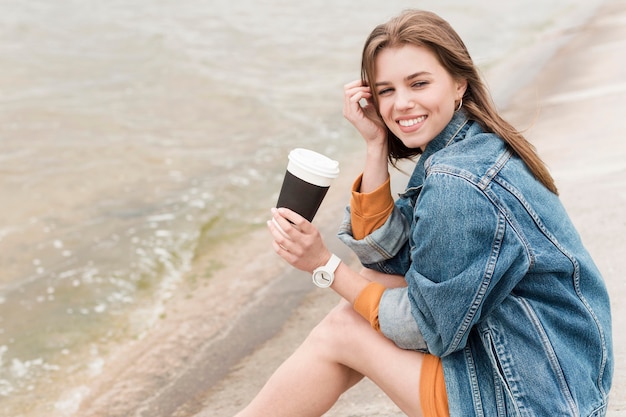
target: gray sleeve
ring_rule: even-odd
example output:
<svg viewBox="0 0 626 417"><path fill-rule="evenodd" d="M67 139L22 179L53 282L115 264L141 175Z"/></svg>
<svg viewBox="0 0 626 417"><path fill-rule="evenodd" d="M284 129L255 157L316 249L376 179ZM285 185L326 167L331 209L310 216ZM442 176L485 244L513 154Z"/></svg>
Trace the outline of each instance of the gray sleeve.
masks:
<svg viewBox="0 0 626 417"><path fill-rule="evenodd" d="M422 334L415 321L411 312L411 307L408 296L408 289L405 287L401 288L393 288L385 290L379 304L379 323L381 332L389 339L393 341L397 346L403 349L427 352L428 350Z"/></svg>

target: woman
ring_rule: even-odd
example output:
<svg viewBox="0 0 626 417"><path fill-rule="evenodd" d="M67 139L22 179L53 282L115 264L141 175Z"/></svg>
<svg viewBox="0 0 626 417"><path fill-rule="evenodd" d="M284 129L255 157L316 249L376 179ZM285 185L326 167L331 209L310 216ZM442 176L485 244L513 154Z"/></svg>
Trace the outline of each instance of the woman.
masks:
<svg viewBox="0 0 626 417"><path fill-rule="evenodd" d="M279 369L240 416L321 416L342 394L365 376L375 382L409 416L455 416L598 416L605 415L612 374L612 352L609 299L602 279L558 199L556 186L546 167L523 136L499 116L461 39L445 21L429 12L408 11L374 29L363 48L362 79L345 86L344 115L363 136L367 149L364 171L355 183L352 197L339 237L356 252L365 268L358 274L329 252L316 228L297 214L285 208L275 209L269 225L275 251L294 267L313 273L316 285L330 287L345 299L310 333L307 339ZM395 203L390 193L388 163L420 155L406 190Z"/></svg>

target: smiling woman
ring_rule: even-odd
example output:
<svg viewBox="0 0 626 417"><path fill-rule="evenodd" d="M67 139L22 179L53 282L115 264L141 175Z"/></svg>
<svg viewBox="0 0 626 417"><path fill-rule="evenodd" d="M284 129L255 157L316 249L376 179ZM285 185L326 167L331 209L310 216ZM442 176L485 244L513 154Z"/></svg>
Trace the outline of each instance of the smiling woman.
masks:
<svg viewBox="0 0 626 417"><path fill-rule="evenodd" d="M379 93L388 94L388 88L380 89L378 83L391 83L385 77L399 76L395 83L412 86L421 84L410 83L409 80L421 73L428 73L435 85L430 90L429 101L436 101L435 97L445 93L445 84L451 82L449 94L454 94L454 108L460 109L465 99L465 111L479 122L483 128L500 136L524 162L537 178L552 192L558 193L552 177L530 143L512 126L499 115L479 73L463 41L446 21L441 21L436 17L424 18L420 25L411 25L411 16L406 15L379 26L373 30L366 42L362 57L362 81L367 93L371 93L372 103L386 123L390 162L394 164L397 159L408 158L421 154L425 143L419 143L415 146L405 143L394 129L397 123L390 123L393 119L386 110L390 105L385 106ZM437 105L437 114L443 115L443 120L430 122L437 127L429 133L437 133L437 128L442 129L445 121L452 111L448 102ZM410 103L394 103L399 112ZM412 56L401 56L394 59L395 55L410 54L404 49L413 50ZM383 64L392 64L401 66L396 70ZM370 91L366 86L375 86L374 91ZM387 75L384 71L401 73ZM450 48L439 47L439 45L450 45ZM407 100L407 97L401 96L399 100ZM441 24L447 30L439 30ZM411 94L411 98L415 99L417 95ZM454 79L446 81L446 76ZM378 62L384 59L391 62Z"/></svg>
<svg viewBox="0 0 626 417"><path fill-rule="evenodd" d="M329 276L330 288L344 298L318 325L296 351L279 368L240 416L321 416L349 389L365 376L375 382L408 416L518 416L521 409L532 415L605 416L613 370L610 305L603 278L580 239L558 197L552 177L529 142L497 113L466 47L449 24L434 13L409 10L374 29L363 48L362 79L344 86L344 114L366 141L365 170L354 183L351 200L338 235L353 250L365 268L358 273L331 253L314 224L285 207L275 210L268 224L275 252L297 269L311 273L322 268ZM393 202L387 161L421 154L403 194Z"/></svg>
<svg viewBox="0 0 626 417"><path fill-rule="evenodd" d="M150 401L160 401L149 413L171 416L166 386L191 400L192 394L172 380L185 368L173 364L188 362L187 337L163 338L177 343L152 343L156 358L172 357L170 366L128 363L121 351L143 352L148 335L172 323L174 299L185 299L181 312L205 315L207 305L234 312L256 300L257 267L267 273L264 250L247 250L245 267L229 276L227 266L242 266L240 258L230 262L218 254L224 245L233 257L241 241L263 249L267 238L257 232L265 223L268 205L275 203L288 150L304 145L334 155L344 164L358 154L361 141L336 108L342 85L357 76L362 41L379 19L411 6L412 0L365 0L356 14L352 0L303 2L231 0L166 2L113 0L105 2L26 0L0 2L0 269L0 415L15 416L67 415L80 404L91 404L98 411L79 411L74 415L136 415ZM506 73L502 80L490 77L500 105L537 66L527 47L557 43L561 28L573 29L602 0L528 0L524 2L473 1L460 6L458 0L424 0L419 3L440 13L454 22L480 66L489 73L510 61L511 55L522 58L522 78ZM187 297L201 298L198 289L219 292L219 279L238 289L236 297L208 297L197 311ZM214 321L200 320L214 332L232 328L233 322L212 310ZM245 331L244 346L256 343ZM194 332L195 337L211 340L205 333ZM216 356L206 355L209 369ZM113 370L127 369L123 378ZM86 393L102 401L85 400ZM337 221L337 213L325 212Z"/></svg>

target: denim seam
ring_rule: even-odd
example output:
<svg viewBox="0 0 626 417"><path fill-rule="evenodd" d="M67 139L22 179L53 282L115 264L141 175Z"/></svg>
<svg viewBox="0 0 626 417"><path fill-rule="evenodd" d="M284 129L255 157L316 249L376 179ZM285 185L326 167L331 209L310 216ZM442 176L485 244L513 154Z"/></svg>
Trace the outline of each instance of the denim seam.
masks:
<svg viewBox="0 0 626 417"><path fill-rule="evenodd" d="M481 284L468 311L447 350L448 353L454 351L461 342L471 323L477 312L491 281L492 275L494 271L506 229L506 225L509 224L525 250L531 267L535 263L534 256L530 244L514 225L514 220L504 208L497 202L493 193L486 189L481 189L473 180L475 177L466 171L456 169L443 165L436 165L432 170L431 175L438 173L443 175L447 175L459 178L467 182L480 191L495 208L498 214L496 234L493 241L489 259L484 272ZM498 170L498 172L509 158L508 152L504 152L499 159L502 165Z"/></svg>
<svg viewBox="0 0 626 417"><path fill-rule="evenodd" d="M477 184L479 188L483 190L487 188L487 187L496 176L500 172L512 155L510 150L506 149L498 158L492 167L489 168Z"/></svg>
<svg viewBox="0 0 626 417"><path fill-rule="evenodd" d="M373 264L365 265L367 267L372 266L376 267L374 269L378 270L387 274L395 274L394 270L388 267L384 260Z"/></svg>
<svg viewBox="0 0 626 417"><path fill-rule="evenodd" d="M489 258L482 277L481 284L474 296L473 301L466 314L455 336L448 349L448 353L454 351L462 341L465 334L471 327L473 321L484 299L486 293L492 281L493 275L504 237L506 228L506 221L503 217L501 212L499 212L496 231L493 239Z"/></svg>
<svg viewBox="0 0 626 417"><path fill-rule="evenodd" d="M524 248L530 263L529 270L535 265L535 256L529 241L521 230L522 228L506 208L499 200L493 191L489 188L481 188L478 183L474 181L475 177L469 172L451 168L446 166L438 165L433 169L431 174L439 173L458 177L467 181L481 191L485 196L498 211L501 212L520 241ZM494 182L501 185L500 181L495 180L499 177L493 177ZM506 159L504 154L502 159ZM510 191L507 187L503 187L509 191Z"/></svg>
<svg viewBox="0 0 626 417"><path fill-rule="evenodd" d="M499 181L497 175L511 157L512 153L508 150L501 154L494 166L488 170L489 175L489 181L485 180L486 174L480 181L475 181L475 176L469 172L442 165L438 165L432 169L430 174L439 173L456 176L464 179L479 189L504 216L523 246L527 254L530 263L529 269L535 266L535 256L532 247L522 231L522 229L515 219L504 206L500 203L495 194L486 186L494 182L500 185L519 199L510 187L505 187L506 181ZM484 184L480 183L484 180Z"/></svg>
<svg viewBox="0 0 626 417"><path fill-rule="evenodd" d="M497 416L506 416L506 397L503 392L504 391L503 384L495 368L493 369L494 387L494 393L496 400L496 412Z"/></svg>
<svg viewBox="0 0 626 417"><path fill-rule="evenodd" d="M364 238L364 240L368 245L370 248L374 250L382 256L383 258L388 259L392 258L393 256L378 244L371 236L372 235L369 235Z"/></svg>
<svg viewBox="0 0 626 417"><path fill-rule="evenodd" d="M606 344L606 337L598 319L593 309L580 289L580 268L578 262L560 243L547 229L536 212L532 209L527 201L523 197L516 188L512 186L507 182L499 178L495 178L494 181L507 190L521 203L537 227L548 240L565 256L570 260L574 268L574 275L572 278L572 282L577 295L594 321L596 325L596 329L602 341L602 359L597 381L597 387L602 394L607 396L602 384L602 380L608 359L608 354Z"/></svg>
<svg viewBox="0 0 626 417"><path fill-rule="evenodd" d="M524 250L529 261L529 270L533 268L536 262L536 257L532 246L523 231L523 229L516 219L510 212L505 205L501 203L492 189L487 189L483 191L497 209L503 214L512 230L517 237Z"/></svg>
<svg viewBox="0 0 626 417"><path fill-rule="evenodd" d="M482 332L483 334L483 338L487 338L486 342L491 350L491 355L490 359L492 362L494 371L497 375L496 369L501 369L501 375L499 381L503 390L508 393L508 396L512 402L511 405L515 407L516 413L518 415L523 415L522 411L520 410L518 398L523 395L518 386L511 385L511 382L516 378L511 374L510 367L511 369L510 361L503 357L504 353L501 347L502 343L496 343L493 336L492 332L487 330Z"/></svg>
<svg viewBox="0 0 626 417"><path fill-rule="evenodd" d="M550 364L557 377L562 392L573 415L577 415L576 408L576 403L573 398L557 356L551 343L540 320L536 315L533 308L525 299L513 296L513 299L517 299L520 304L534 325L541 342L544 347L544 351L548 356Z"/></svg>
<svg viewBox="0 0 626 417"><path fill-rule="evenodd" d="M482 401L478 379L478 374L476 370L476 365L472 353L470 346L469 345L464 348L464 354L466 361L467 366L467 370L470 380L472 398L474 405L474 410L476 413L476 417L484 417Z"/></svg>
<svg viewBox="0 0 626 417"><path fill-rule="evenodd" d="M608 406L606 402L606 401L598 407L593 410L589 416L590 417L601 417L606 415L607 408Z"/></svg>

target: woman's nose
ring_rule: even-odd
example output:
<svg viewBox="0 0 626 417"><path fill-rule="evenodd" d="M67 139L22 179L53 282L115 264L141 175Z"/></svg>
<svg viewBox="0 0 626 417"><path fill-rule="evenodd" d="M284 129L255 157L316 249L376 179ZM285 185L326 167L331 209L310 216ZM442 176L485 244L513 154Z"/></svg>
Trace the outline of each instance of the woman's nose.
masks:
<svg viewBox="0 0 626 417"><path fill-rule="evenodd" d="M401 110L413 108L415 104L414 100L410 93L406 91L398 91L396 95L395 105L398 110Z"/></svg>

